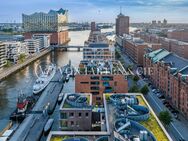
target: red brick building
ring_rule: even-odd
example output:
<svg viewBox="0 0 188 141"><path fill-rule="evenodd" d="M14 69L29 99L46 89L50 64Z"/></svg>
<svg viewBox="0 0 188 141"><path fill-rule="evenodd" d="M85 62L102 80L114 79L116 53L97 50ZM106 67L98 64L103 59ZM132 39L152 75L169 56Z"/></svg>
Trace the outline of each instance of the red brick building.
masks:
<svg viewBox="0 0 188 141"><path fill-rule="evenodd" d="M103 97L103 93L127 93L128 91L128 84L126 74L127 76L127 74L125 70L119 61L103 61L105 62L99 61L82 61L79 68L79 75L78 73L75 77L75 89L76 93L91 93L93 98L93 104L96 105L101 105L102 103Z"/></svg>
<svg viewBox="0 0 188 141"><path fill-rule="evenodd" d="M186 42L188 42L188 29L183 29L181 30L173 30L168 32L167 35L168 38L174 39Z"/></svg>
<svg viewBox="0 0 188 141"><path fill-rule="evenodd" d="M149 76L154 85L158 88L164 93L166 98L170 101L173 106L175 107L188 118L188 60L178 56L176 54L168 52L168 51L164 49L161 49L154 51L145 55L144 58L144 66L147 71L147 76Z"/></svg>
<svg viewBox="0 0 188 141"><path fill-rule="evenodd" d="M139 65L143 66L143 56L145 52L146 51L144 51L146 47L148 47L146 43L141 39L140 38L136 38L126 39L125 37L124 41L125 39L123 47L125 48L125 50L129 57L131 57L134 62Z"/></svg>
<svg viewBox="0 0 188 141"><path fill-rule="evenodd" d="M116 35L119 36L123 36L123 34L129 34L129 17L124 15L121 13L117 16L116 21Z"/></svg>
<svg viewBox="0 0 188 141"><path fill-rule="evenodd" d="M161 44L161 48L163 48L169 51L169 52L173 52L174 53L181 57L188 59L188 43L173 39L172 39L161 37L156 36L158 35L154 35L146 33L140 33L140 38L144 40L145 42L150 43L157 43ZM138 32L137 35L138 37Z"/></svg>

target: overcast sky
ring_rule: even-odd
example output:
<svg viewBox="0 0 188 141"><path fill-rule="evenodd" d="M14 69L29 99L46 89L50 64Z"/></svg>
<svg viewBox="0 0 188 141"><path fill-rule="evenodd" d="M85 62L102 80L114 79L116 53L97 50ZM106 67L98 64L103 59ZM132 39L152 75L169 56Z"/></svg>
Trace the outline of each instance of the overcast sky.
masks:
<svg viewBox="0 0 188 141"><path fill-rule="evenodd" d="M69 10L69 22L84 22L88 21L107 22L115 22L115 18L118 13L119 15L120 7L121 5L123 14L130 16L131 22L150 22L153 20L163 20L165 17L169 22L182 23L188 23L188 0L0 0L0 22L22 22L21 15L22 13L29 14L36 12L47 12L51 9L58 10L59 8L63 8Z"/></svg>

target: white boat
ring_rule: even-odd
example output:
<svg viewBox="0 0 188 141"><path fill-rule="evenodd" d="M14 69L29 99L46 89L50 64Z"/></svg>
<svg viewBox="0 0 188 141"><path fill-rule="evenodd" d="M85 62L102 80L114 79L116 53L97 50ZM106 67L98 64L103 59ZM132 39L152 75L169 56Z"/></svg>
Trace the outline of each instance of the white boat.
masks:
<svg viewBox="0 0 188 141"><path fill-rule="evenodd" d="M56 68L55 65L51 64L53 65L51 65L43 72L42 73L38 78L34 84L33 87L33 93L36 94L40 93L43 89L44 90L49 83L52 79L54 76L56 72Z"/></svg>
<svg viewBox="0 0 188 141"><path fill-rule="evenodd" d="M48 134L48 133L50 130L53 124L54 120L55 119L49 119L44 127L44 133L45 135Z"/></svg>

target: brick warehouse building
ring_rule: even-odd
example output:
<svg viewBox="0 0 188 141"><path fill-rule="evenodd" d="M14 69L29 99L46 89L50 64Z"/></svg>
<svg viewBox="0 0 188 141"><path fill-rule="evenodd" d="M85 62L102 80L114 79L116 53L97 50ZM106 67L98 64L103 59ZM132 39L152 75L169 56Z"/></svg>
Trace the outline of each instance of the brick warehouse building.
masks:
<svg viewBox="0 0 188 141"><path fill-rule="evenodd" d="M123 47L125 50L125 51L134 62L141 66L143 66L143 56L145 51L143 50L147 47L148 47L146 43L144 42L145 41L139 38L129 37L128 38L124 38Z"/></svg>
<svg viewBox="0 0 188 141"><path fill-rule="evenodd" d="M146 42L149 43L157 43L161 44L161 48L163 48L169 51L170 52L176 53L178 56L188 59L188 43L186 42L179 41L174 39L165 38L163 37L159 37L159 36L146 33L144 33L140 32L139 34L141 35L138 35L138 33L135 34L138 36Z"/></svg>
<svg viewBox="0 0 188 141"><path fill-rule="evenodd" d="M168 51L164 49L161 49L154 51L145 55L144 58L144 66L146 69L151 71L147 71L147 76L149 76L154 85L160 89L165 95L165 96L173 106L175 106L182 113L188 118L188 95L187 97L188 91L188 60L178 56L176 54L168 52Z"/></svg>
<svg viewBox="0 0 188 141"><path fill-rule="evenodd" d="M78 93L90 93L92 94L93 104L96 105L101 105L103 100L103 93L127 93L128 91L127 73L119 61L81 61L79 68L79 72L75 77L75 92Z"/></svg>

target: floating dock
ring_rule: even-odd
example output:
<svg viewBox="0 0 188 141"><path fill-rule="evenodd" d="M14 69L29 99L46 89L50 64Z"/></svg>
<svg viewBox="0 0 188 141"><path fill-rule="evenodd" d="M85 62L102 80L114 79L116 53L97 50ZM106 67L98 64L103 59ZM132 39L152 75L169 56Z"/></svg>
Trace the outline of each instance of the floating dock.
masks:
<svg viewBox="0 0 188 141"><path fill-rule="evenodd" d="M10 139L10 141L38 141L40 138L43 132L43 129L46 123L49 118L49 116L47 113L46 115L42 114L42 111L45 109L43 108L49 104L48 110L52 113L56 105L58 98L59 94L62 90L64 85L63 80L65 78L61 77L62 75L59 70L58 70L52 80L42 93L39 99L35 105L31 113L31 114L28 115L20 125L13 135ZM41 111L41 113L39 112L34 113L36 112L34 111ZM61 81L60 79L61 78Z"/></svg>

